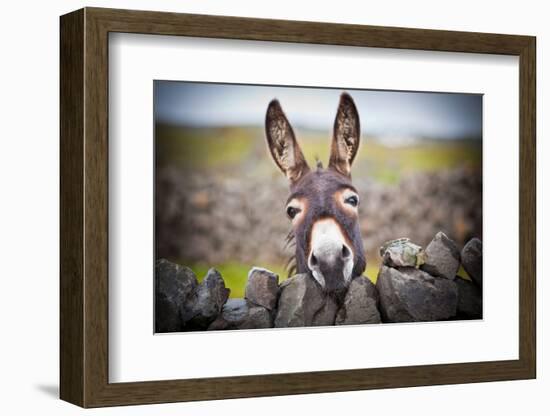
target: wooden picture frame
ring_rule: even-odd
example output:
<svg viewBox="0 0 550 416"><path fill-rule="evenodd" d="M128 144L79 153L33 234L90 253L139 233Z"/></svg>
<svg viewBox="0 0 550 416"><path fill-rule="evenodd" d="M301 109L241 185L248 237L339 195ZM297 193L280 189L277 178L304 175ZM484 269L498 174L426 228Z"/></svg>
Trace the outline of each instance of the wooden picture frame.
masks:
<svg viewBox="0 0 550 416"><path fill-rule="evenodd" d="M536 378L536 273L536 192L535 181L536 41L534 37L523 36L336 24L92 8L86 8L61 16L60 59L61 72L60 111L61 158L60 335L60 395L62 399L83 407L91 407L312 393ZM492 54L519 56L520 184L519 347L519 359L515 360L298 373L123 383L109 383L108 374L108 116L108 36L110 32L305 43Z"/></svg>

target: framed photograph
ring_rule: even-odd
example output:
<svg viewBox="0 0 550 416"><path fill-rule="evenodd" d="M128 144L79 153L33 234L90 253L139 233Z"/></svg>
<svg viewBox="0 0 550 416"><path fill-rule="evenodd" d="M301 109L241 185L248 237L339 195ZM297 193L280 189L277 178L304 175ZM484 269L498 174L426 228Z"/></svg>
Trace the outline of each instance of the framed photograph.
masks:
<svg viewBox="0 0 550 416"><path fill-rule="evenodd" d="M61 16L61 264L60 345L61 399L85 407L93 407L536 378L535 276L535 37L90 8Z"/></svg>

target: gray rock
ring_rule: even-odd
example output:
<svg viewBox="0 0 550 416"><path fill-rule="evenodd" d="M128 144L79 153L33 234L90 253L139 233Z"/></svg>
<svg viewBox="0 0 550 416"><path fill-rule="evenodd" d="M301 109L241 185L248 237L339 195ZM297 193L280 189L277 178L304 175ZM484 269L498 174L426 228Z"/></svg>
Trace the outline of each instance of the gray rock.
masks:
<svg viewBox="0 0 550 416"><path fill-rule="evenodd" d="M462 264L464 268L473 281L482 289L482 242L477 238L473 238L463 247L462 254Z"/></svg>
<svg viewBox="0 0 550 416"><path fill-rule="evenodd" d="M377 306L379 295L375 286L367 277L359 276L353 279L346 294L343 305L338 312L335 323L337 325L370 324L381 323L381 318Z"/></svg>
<svg viewBox="0 0 550 416"><path fill-rule="evenodd" d="M407 238L400 238L402 239L393 240L386 242L380 249L380 254L383 264L393 267L419 267L424 263L425 253L421 246L414 244Z"/></svg>
<svg viewBox="0 0 550 416"><path fill-rule="evenodd" d="M456 284L458 291L457 318L474 319L482 319L482 294L480 289L473 283L458 276L454 281Z"/></svg>
<svg viewBox="0 0 550 416"><path fill-rule="evenodd" d="M234 323L238 323L242 322L246 319L249 310L248 306L248 302L244 299L237 298L235 299L229 299L224 306L222 312L222 316L226 321Z"/></svg>
<svg viewBox="0 0 550 416"><path fill-rule="evenodd" d="M213 321L208 328L208 330L223 330L246 329L252 329L269 328L273 326L271 314L266 308L254 304L244 299L229 299L223 307L221 313L216 320Z"/></svg>
<svg viewBox="0 0 550 416"><path fill-rule="evenodd" d="M240 325L237 329L254 329L269 328L273 327L273 320L270 311L265 308L261 306L254 305L249 303L249 310L248 317Z"/></svg>
<svg viewBox="0 0 550 416"><path fill-rule="evenodd" d="M277 312L274 323L276 327L298 327L318 325L333 325L337 309L335 302L324 294L321 288L313 278L307 274L298 274L284 281L280 286L280 293Z"/></svg>
<svg viewBox="0 0 550 416"><path fill-rule="evenodd" d="M213 268L208 270L207 274L195 291L195 302L192 309L192 319L187 323L188 329L206 329L209 325L220 313L229 296L230 289L226 288L224 281L219 272Z"/></svg>
<svg viewBox="0 0 550 416"><path fill-rule="evenodd" d="M380 297L379 307L383 322L404 322L445 320L456 316L458 296L456 284L452 281L445 278L435 277L415 268L404 268L396 269L381 265L376 286Z"/></svg>
<svg viewBox="0 0 550 416"><path fill-rule="evenodd" d="M324 302L322 306L313 317L310 326L328 326L335 325L335 320L338 309L338 305L334 299L330 297L325 297Z"/></svg>
<svg viewBox="0 0 550 416"><path fill-rule="evenodd" d="M253 303L264 307L272 311L276 307L277 303L279 288L279 279L277 274L275 274L268 270L262 268L254 267L249 271L245 294L245 298Z"/></svg>
<svg viewBox="0 0 550 416"><path fill-rule="evenodd" d="M424 263L421 267L422 270L434 276L443 277L452 280L454 279L460 266L460 253L455 243L442 232L438 232L436 235L426 248L425 254L426 254Z"/></svg>
<svg viewBox="0 0 550 416"><path fill-rule="evenodd" d="M155 332L175 332L183 330L187 321L192 318L192 311L194 304L194 293L198 284L196 276L189 268L176 264L164 259L159 259L156 264L155 277Z"/></svg>

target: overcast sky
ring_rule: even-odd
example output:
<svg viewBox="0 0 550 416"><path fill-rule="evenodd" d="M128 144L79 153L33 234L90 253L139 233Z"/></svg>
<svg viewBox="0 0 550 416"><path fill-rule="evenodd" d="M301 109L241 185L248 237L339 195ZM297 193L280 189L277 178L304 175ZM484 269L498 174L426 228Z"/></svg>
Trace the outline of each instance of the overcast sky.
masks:
<svg viewBox="0 0 550 416"><path fill-rule="evenodd" d="M156 121L166 123L199 127L230 126L263 126L267 105L271 99L278 98L287 116L296 129L303 128L331 131L341 89L261 86L248 85L199 83L175 81L155 81L155 105ZM449 139L466 137L481 139L482 127L482 95L462 94L403 92L347 89L356 103L360 115L362 134L382 137Z"/></svg>

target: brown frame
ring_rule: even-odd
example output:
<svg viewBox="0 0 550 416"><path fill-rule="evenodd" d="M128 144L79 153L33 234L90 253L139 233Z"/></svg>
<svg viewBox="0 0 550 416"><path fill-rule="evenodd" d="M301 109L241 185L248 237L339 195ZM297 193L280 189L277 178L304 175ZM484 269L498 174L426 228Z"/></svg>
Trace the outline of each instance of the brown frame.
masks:
<svg viewBox="0 0 550 416"><path fill-rule="evenodd" d="M60 85L61 196L60 289L60 398L83 407L90 407L343 391L368 389L525 379L536 378L536 281L535 272L536 234L535 179L536 37L523 36L275 20L92 8L85 8L60 17ZM108 376L108 49L108 32L117 32L357 46L511 55L519 56L520 74L520 179L519 360L330 371L127 383L109 383Z"/></svg>

